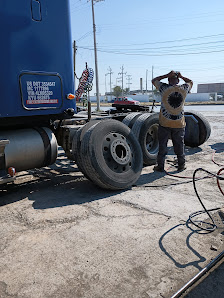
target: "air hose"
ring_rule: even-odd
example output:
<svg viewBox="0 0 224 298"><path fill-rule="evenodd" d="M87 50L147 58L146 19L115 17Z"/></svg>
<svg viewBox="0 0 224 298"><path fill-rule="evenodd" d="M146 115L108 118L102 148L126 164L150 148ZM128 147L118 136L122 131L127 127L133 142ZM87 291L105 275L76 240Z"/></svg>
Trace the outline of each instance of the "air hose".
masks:
<svg viewBox="0 0 224 298"><path fill-rule="evenodd" d="M220 185L219 180L224 180L224 177L219 176L224 169L224 168L221 168L216 175L202 168L199 168L195 170L193 174L193 182L194 190L198 199L204 210L198 211L195 212L189 215L189 221L194 225L201 230L207 231L210 232L214 231L217 227L210 213L210 212L214 211L221 210L221 208L206 209L206 208L201 199L198 193L196 186L196 176L197 172L202 171L207 173L208 175L209 173L209 177L216 177L219 190L224 195L223 191ZM192 218L204 213L208 213L207 214L211 220L212 223L205 222L200 220L198 225ZM201 223L202 224L205 224L209 226L208 228L202 227Z"/></svg>
<svg viewBox="0 0 224 298"><path fill-rule="evenodd" d="M223 196L224 195L224 191L222 189L220 184L220 180L224 180L224 177L220 174L224 171L224 167L223 167L215 174L202 168L198 168L194 171L193 175L193 184L194 190L199 201L203 208L203 210L194 212L189 215L189 217L188 221L190 222L199 229L205 231L210 232L214 231L217 227L210 213L210 212L214 211L221 210L223 208L219 208L207 209L206 208L201 199L198 193L196 186L196 181L203 180L203 179L216 177L218 187ZM171 168L169 167L165 172L167 175L178 178L189 179L191 179L183 182L172 183L168 185L147 185L144 187L154 187L158 188L159 187L163 187L173 185L177 185L192 182L192 176L183 176L175 174L173 174L167 171ZM211 223L206 222L202 221L197 221L197 224L192 218L205 213L210 217ZM208 174L207 176L201 177L196 178L196 174L200 171L202 171ZM220 216L224 224L224 212L220 211ZM220 164L214 161L214 154L218 151L214 151L212 158L212 161L216 164L220 166ZM202 224L206 224L210 227L203 227Z"/></svg>
<svg viewBox="0 0 224 298"><path fill-rule="evenodd" d="M213 152L212 159L213 163L219 166L224 166L224 165L219 163L215 161L215 153L219 152L223 152L223 149L218 149L220 150L216 150Z"/></svg>

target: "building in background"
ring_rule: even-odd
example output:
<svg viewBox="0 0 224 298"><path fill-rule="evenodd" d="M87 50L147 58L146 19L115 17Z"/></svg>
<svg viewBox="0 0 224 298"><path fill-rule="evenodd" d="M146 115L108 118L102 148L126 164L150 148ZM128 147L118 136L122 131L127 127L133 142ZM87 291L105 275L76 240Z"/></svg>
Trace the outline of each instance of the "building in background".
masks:
<svg viewBox="0 0 224 298"><path fill-rule="evenodd" d="M197 93L217 93L219 95L224 95L224 83L209 83L205 84L198 84L197 87Z"/></svg>

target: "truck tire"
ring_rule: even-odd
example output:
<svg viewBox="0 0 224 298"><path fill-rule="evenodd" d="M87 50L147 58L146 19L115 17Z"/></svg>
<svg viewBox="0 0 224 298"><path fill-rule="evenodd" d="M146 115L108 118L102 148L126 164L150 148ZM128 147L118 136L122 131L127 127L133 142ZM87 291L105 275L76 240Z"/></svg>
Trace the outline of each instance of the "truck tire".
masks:
<svg viewBox="0 0 224 298"><path fill-rule="evenodd" d="M138 117L133 126L132 129L133 132L137 138L140 144L142 150L143 156L143 163L146 165L152 165L156 163L159 147L158 136L159 118L159 114L157 113L153 114L145 113Z"/></svg>
<svg viewBox="0 0 224 298"><path fill-rule="evenodd" d="M82 161L86 171L88 175L95 184L105 189L116 190L129 188L137 181L141 173L143 161L141 148L135 136L127 126L117 120L109 119L100 122L88 129L88 130L85 134L81 143L81 155L85 157Z"/></svg>
<svg viewBox="0 0 224 298"><path fill-rule="evenodd" d="M197 147L201 145L208 140L209 137L211 133L211 127L208 121L201 113L193 111L186 111L185 114L186 125L185 132L185 137L184 142L186 146L193 147Z"/></svg>
<svg viewBox="0 0 224 298"><path fill-rule="evenodd" d="M143 114L139 112L133 112L135 113L131 113L126 116L123 120L122 122L130 128L132 128L133 125L139 116Z"/></svg>
<svg viewBox="0 0 224 298"><path fill-rule="evenodd" d="M101 120L92 120L90 121L82 127L80 127L76 133L73 138L72 145L72 149L73 161L74 159L79 169L84 175L84 176L90 180L92 179L88 176L88 175L85 170L85 167L83 167L83 161L82 163L83 158L81 152L80 153L81 143L83 138L87 130L94 125L95 125Z"/></svg>

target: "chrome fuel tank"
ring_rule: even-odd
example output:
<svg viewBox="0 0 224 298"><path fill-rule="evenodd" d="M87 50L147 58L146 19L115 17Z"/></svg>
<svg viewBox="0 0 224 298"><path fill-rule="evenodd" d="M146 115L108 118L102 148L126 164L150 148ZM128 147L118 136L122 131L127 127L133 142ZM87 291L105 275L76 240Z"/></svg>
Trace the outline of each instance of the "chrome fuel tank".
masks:
<svg viewBox="0 0 224 298"><path fill-rule="evenodd" d="M10 167L14 167L18 173L19 171L31 169L38 168L52 164L56 161L58 153L58 146L56 138L54 134L50 129L45 127L34 129L24 129L4 131L0 131L0 139L7 139L11 142L5 147L5 165L6 169Z"/></svg>

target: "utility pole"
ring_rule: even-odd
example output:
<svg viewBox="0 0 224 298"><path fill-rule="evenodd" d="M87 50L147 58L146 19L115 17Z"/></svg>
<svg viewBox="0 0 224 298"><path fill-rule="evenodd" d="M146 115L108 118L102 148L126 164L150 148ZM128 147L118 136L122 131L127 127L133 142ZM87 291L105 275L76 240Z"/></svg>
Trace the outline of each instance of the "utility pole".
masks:
<svg viewBox="0 0 224 298"><path fill-rule="evenodd" d="M112 99L112 87L111 89L112 84L111 80L111 76L113 73L111 67L109 67L108 71L110 72L108 73L110 76L110 87L111 101Z"/></svg>
<svg viewBox="0 0 224 298"><path fill-rule="evenodd" d="M152 85L152 98L154 101L154 96L153 87L153 83ZM152 80L154 77L153 70L154 72L154 66L152 66Z"/></svg>
<svg viewBox="0 0 224 298"><path fill-rule="evenodd" d="M109 102L108 101L107 92L107 83L106 78L108 74L107 72L105 75L105 101Z"/></svg>
<svg viewBox="0 0 224 298"><path fill-rule="evenodd" d="M73 64L74 70L74 87L75 89L75 85L76 71L76 53L77 49L76 45L76 41L74 39L73 46L73 60L74 66Z"/></svg>
<svg viewBox="0 0 224 298"><path fill-rule="evenodd" d="M146 70L146 95L147 93L147 82L148 70Z"/></svg>
<svg viewBox="0 0 224 298"><path fill-rule="evenodd" d="M131 75L127 75L127 79L128 83L127 82L129 91L130 93L130 85L133 83L129 82L132 80Z"/></svg>
<svg viewBox="0 0 224 298"><path fill-rule="evenodd" d="M108 74L107 72L105 75L105 95L106 97L107 89L106 77Z"/></svg>
<svg viewBox="0 0 224 298"><path fill-rule="evenodd" d="M91 0L92 6L92 12L93 28L94 45L95 64L95 68L96 80L96 89L97 105L97 111L100 111L100 103L99 92L99 88L98 71L98 67L97 56L96 39L96 27L95 23L94 6L94 1L96 2L105 1L103 0Z"/></svg>
<svg viewBox="0 0 224 298"><path fill-rule="evenodd" d="M116 78L116 86L118 86L118 82L122 81L121 80L121 78Z"/></svg>
<svg viewBox="0 0 224 298"><path fill-rule="evenodd" d="M123 78L125 74L126 76L126 73L124 73L124 67L122 64L121 71L121 72L117 74L120 75L121 75L122 87L122 98L123 96Z"/></svg>

